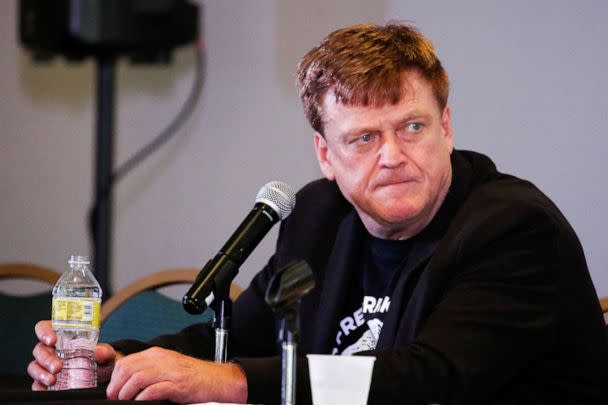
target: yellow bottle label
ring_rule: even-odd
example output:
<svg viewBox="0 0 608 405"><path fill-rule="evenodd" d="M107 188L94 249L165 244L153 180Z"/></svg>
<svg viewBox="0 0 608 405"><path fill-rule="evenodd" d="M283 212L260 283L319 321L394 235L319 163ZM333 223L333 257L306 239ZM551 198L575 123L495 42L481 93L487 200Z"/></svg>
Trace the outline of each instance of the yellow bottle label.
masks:
<svg viewBox="0 0 608 405"><path fill-rule="evenodd" d="M99 328L100 324L100 306L101 300L97 298L76 298L58 297L52 299L52 324L54 328L59 327Z"/></svg>

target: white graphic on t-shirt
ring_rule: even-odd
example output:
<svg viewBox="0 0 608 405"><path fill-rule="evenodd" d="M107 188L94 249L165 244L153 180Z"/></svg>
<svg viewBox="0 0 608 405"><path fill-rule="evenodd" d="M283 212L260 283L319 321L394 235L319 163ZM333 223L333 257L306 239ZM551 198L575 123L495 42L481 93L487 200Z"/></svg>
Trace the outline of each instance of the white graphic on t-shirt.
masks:
<svg viewBox="0 0 608 405"><path fill-rule="evenodd" d="M351 345L346 348L341 354L344 355L351 355L363 351L372 350L376 348L383 322L378 319L372 319L366 322L370 330L365 331L358 341Z"/></svg>
<svg viewBox="0 0 608 405"><path fill-rule="evenodd" d="M364 314L369 314L384 313L388 312L390 305L390 297L387 296L378 298L371 296L363 296L362 305L350 316L344 317L339 323L339 330L336 335L336 347L333 348L332 354L338 354L338 348L342 343L342 337L348 336L359 328L367 324L367 329L355 343L347 347L341 354L352 354L359 351L375 349L383 323L380 319L375 318L369 319L366 323Z"/></svg>
<svg viewBox="0 0 608 405"><path fill-rule="evenodd" d="M363 313L385 313L388 311L390 304L390 297L378 298L371 296L364 296L361 310L362 309Z"/></svg>

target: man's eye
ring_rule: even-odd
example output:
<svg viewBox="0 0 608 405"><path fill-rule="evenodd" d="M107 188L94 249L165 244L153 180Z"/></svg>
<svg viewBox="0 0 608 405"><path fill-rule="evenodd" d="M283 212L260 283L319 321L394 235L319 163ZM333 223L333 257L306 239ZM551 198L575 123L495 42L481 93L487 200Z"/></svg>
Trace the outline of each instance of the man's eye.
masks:
<svg viewBox="0 0 608 405"><path fill-rule="evenodd" d="M420 123L412 123L408 124L408 129L416 132L421 130L422 128L422 124Z"/></svg>
<svg viewBox="0 0 608 405"><path fill-rule="evenodd" d="M371 140L372 136L372 135L368 133L363 135L360 138L362 141L367 143L368 142Z"/></svg>

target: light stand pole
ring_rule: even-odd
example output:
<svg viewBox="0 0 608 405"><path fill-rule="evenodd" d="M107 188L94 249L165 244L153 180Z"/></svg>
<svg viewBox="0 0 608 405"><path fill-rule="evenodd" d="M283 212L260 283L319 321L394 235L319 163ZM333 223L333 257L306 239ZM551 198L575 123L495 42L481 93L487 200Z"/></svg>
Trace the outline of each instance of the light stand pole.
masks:
<svg viewBox="0 0 608 405"><path fill-rule="evenodd" d="M94 251L94 273L106 297L111 295L109 278L111 258L112 213L113 195L112 179L114 147L114 98L116 57L112 55L100 55L96 57L97 77L97 102L95 162L95 204L91 213Z"/></svg>

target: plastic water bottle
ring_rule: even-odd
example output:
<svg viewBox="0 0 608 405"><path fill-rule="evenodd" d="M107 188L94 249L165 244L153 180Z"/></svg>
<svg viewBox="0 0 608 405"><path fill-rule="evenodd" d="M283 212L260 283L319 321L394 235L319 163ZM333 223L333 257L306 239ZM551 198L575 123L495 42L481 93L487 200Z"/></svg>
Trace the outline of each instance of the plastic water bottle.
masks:
<svg viewBox="0 0 608 405"><path fill-rule="evenodd" d="M99 284L91 272L89 258L85 256L71 256L68 262L70 268L59 279L53 289L52 310L52 326L57 335L56 353L63 363L63 367L57 377L57 382L49 389L58 390L97 387L97 369L93 354L99 334L100 307L102 292Z"/></svg>

